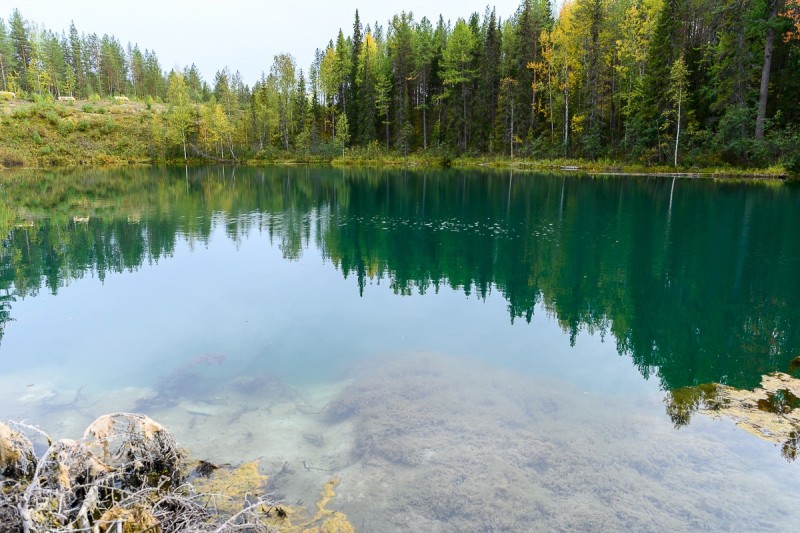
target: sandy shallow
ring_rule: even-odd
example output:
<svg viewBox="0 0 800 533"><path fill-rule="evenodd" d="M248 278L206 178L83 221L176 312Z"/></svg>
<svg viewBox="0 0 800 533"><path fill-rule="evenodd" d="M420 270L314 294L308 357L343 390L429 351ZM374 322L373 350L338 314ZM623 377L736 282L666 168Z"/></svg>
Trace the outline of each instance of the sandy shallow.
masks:
<svg viewBox="0 0 800 533"><path fill-rule="evenodd" d="M342 482L330 507L344 511L359 531L503 531L538 530L624 531L708 530L787 531L800 522L798 465L784 462L775 448L743 433L730 423L698 417L689 428L673 429L660 398L590 394L562 381L519 374L480 361L430 353L404 353L365 362L346 380L295 388L269 375L249 374L218 382L207 371L193 373L182 386L158 380L152 386L99 392L31 374L3 376L0 385L3 418L34 420L54 437L76 437L99 413L140 410L168 427L193 456L219 463L237 463L261 457L262 470L271 476L268 490L288 503L313 504L323 483L336 476Z"/></svg>

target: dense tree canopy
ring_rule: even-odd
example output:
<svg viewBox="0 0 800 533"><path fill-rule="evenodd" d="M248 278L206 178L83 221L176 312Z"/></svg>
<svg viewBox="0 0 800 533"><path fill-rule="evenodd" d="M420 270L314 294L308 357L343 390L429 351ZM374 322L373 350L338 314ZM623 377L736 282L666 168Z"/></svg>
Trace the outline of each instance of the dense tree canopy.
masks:
<svg viewBox="0 0 800 533"><path fill-rule="evenodd" d="M113 35L80 34L74 25L61 34L36 26L14 9L7 22L0 19L0 88L24 95L45 94L83 98L122 95L144 99L168 101L171 76L181 74L192 103L185 139L166 132L164 151L181 156L184 142L194 155L224 159L280 151L334 156L344 139L351 150L389 149L401 154L431 150L444 155L461 153L533 157L633 158L646 163L711 165L724 162L751 165L779 162L800 167L800 38L800 5L794 0L567 0L556 14L550 0L523 0L516 13L503 20L492 8L454 21L418 19L404 11L385 23L363 23L356 12L351 36L341 30L320 50L305 75L290 54L279 54L251 88L237 74L224 67L209 86L193 65L178 73L164 73L154 51L120 43Z"/></svg>

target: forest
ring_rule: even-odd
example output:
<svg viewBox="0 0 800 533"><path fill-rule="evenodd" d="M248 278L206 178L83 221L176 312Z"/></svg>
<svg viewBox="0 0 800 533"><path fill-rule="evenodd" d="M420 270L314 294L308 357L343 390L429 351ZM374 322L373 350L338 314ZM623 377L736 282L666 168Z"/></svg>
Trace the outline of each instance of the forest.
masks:
<svg viewBox="0 0 800 533"><path fill-rule="evenodd" d="M80 33L73 23L65 33L45 29L14 10L6 22L0 18L0 100L26 99L38 102L101 99L119 97L146 103L147 151L153 160L200 158L210 160L270 159L286 154L323 157L428 154L445 157L480 156L539 159L568 157L589 160L636 161L645 165L706 166L729 164L747 167L781 165L792 173L800 170L800 0L566 0L557 12L550 0L523 0L517 11L505 19L492 8L455 21L418 19L404 11L385 23L362 21L356 11L352 28L340 29L327 44L321 42L312 64L303 70L289 53L277 55L259 79L251 84L226 66L207 82L193 64L180 71L164 71L155 51L119 41L115 36Z"/></svg>

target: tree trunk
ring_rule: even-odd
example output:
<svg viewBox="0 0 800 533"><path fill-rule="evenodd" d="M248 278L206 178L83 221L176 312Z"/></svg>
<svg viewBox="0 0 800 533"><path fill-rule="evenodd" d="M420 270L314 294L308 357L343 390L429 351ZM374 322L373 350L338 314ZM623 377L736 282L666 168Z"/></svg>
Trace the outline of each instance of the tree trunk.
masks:
<svg viewBox="0 0 800 533"><path fill-rule="evenodd" d="M552 87L551 70L551 65L548 59L548 82L549 102L550 112L551 134L551 144L554 144L554 126L553 103Z"/></svg>
<svg viewBox="0 0 800 533"><path fill-rule="evenodd" d="M682 90L679 90L678 100L677 121L677 128L675 145L674 158L674 166L677 167L678 165L678 158L679 144L681 129L681 118L682 96Z"/></svg>
<svg viewBox="0 0 800 533"><path fill-rule="evenodd" d="M537 76L537 72L534 68L533 73L532 90L531 113L531 117L530 128L536 128L536 92Z"/></svg>
<svg viewBox="0 0 800 533"><path fill-rule="evenodd" d="M782 0L771 0L770 11L765 41L764 56L760 87L758 109L756 121L755 138L759 140L764 139L767 106L772 56L774 46L775 30L773 24L778 12L779 4Z"/></svg>
<svg viewBox="0 0 800 533"><path fill-rule="evenodd" d="M186 139L185 134L182 134L182 140L184 156L185 163L188 161L186 143Z"/></svg>
<svg viewBox="0 0 800 533"><path fill-rule="evenodd" d="M465 85L462 89L463 103L463 110L464 130L463 149L466 153L467 147L467 109L466 102L467 98L466 87Z"/></svg>
<svg viewBox="0 0 800 533"><path fill-rule="evenodd" d="M233 144L232 137L230 134L228 137L229 145L229 149L230 153L234 160L238 162L238 159L235 154L233 148Z"/></svg>
<svg viewBox="0 0 800 533"><path fill-rule="evenodd" d="M565 155L566 155L568 144L569 120L569 100L568 77L568 68L569 67L565 66L565 82L564 86L565 100L564 130L563 144L564 144Z"/></svg>
<svg viewBox="0 0 800 533"><path fill-rule="evenodd" d="M510 143L510 156L512 160L514 157L514 148L513 150L514 144L514 102L512 97L511 108L511 120Z"/></svg>
<svg viewBox="0 0 800 533"><path fill-rule="evenodd" d="M426 113L427 105L424 101L423 104L423 134L424 146L424 150L427 151L427 122Z"/></svg>

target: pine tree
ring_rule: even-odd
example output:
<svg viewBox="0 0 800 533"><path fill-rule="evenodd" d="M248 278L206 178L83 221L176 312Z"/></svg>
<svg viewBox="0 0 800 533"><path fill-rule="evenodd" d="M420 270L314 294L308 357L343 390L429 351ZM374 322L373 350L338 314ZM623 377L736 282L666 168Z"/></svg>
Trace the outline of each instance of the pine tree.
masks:
<svg viewBox="0 0 800 533"><path fill-rule="evenodd" d="M292 105L293 107L293 122L292 129L295 135L298 135L305 130L308 114L308 97L305 77L302 68L297 79L297 84L294 92Z"/></svg>
<svg viewBox="0 0 800 533"><path fill-rule="evenodd" d="M533 83L533 72L527 68L529 64L540 60L541 53L539 39L541 32L550 22L547 18L550 11L547 6L550 0L523 0L516 15L515 39L514 59L513 69L508 74L518 80L517 93L515 97L520 125L520 130L526 137L534 128L538 127L537 120L536 104L534 100Z"/></svg>
<svg viewBox="0 0 800 533"><path fill-rule="evenodd" d="M658 16L650 44L643 83L642 99L637 105L636 116L633 133L635 140L640 147L656 147L658 156L662 155L660 136L663 126L662 119L664 112L669 107L668 90L670 66L685 52L685 35L683 29L686 0L666 0Z"/></svg>
<svg viewBox="0 0 800 533"><path fill-rule="evenodd" d="M423 111L421 119L423 138L423 149L428 150L428 116L427 112L430 106L431 86L436 51L435 44L434 31L431 23L427 18L423 18L417 26L414 55L415 59L416 98L415 109Z"/></svg>
<svg viewBox="0 0 800 533"><path fill-rule="evenodd" d="M30 90L28 83L29 79L28 69L32 58L32 46L28 26L26 22L22 17L18 9L14 9L9 22L10 27L9 34L13 51L13 61L19 71L17 73L23 90Z"/></svg>
<svg viewBox="0 0 800 533"><path fill-rule="evenodd" d="M477 147L482 151L488 151L492 149L491 141L493 126L495 122L498 100L498 92L500 80L501 46L500 35L494 10L492 10L486 23L485 40L479 62L479 77L476 97L479 104L480 120L476 121Z"/></svg>
<svg viewBox="0 0 800 533"><path fill-rule="evenodd" d="M350 139L358 138L358 130L360 122L360 112L362 107L360 101L358 74L359 61L364 39L363 30L360 19L358 10L356 10L353 27L352 46L352 53L350 63L351 68L350 73L349 85L351 93L352 106L351 104L349 124L350 132Z"/></svg>
<svg viewBox="0 0 800 533"><path fill-rule="evenodd" d="M11 91L14 89L10 85L11 75L17 68L14 57L14 49L4 21L0 17L0 79L3 91Z"/></svg>
<svg viewBox="0 0 800 533"><path fill-rule="evenodd" d="M764 138L766 117L773 52L775 40L776 26L778 22L778 15L784 6L784 0L768 0L768 6L766 22L766 29L764 41L764 48L761 80L759 92L758 106L755 129L755 137L758 141Z"/></svg>
<svg viewBox="0 0 800 533"><path fill-rule="evenodd" d="M447 46L443 54L443 79L446 87L460 91L462 103L462 112L461 121L464 133L460 136L460 145L462 150L466 151L468 144L468 134L467 107L470 88L474 75L472 68L473 60L472 56L476 45L475 37L464 19L458 19L455 27L447 42Z"/></svg>
<svg viewBox="0 0 800 533"><path fill-rule="evenodd" d="M82 47L82 40L73 22L71 22L69 32L69 50L67 56L67 60L69 64L75 72L77 92L82 96L88 96L88 92L86 86L84 65Z"/></svg>
<svg viewBox="0 0 800 533"><path fill-rule="evenodd" d="M400 150L407 150L407 146L400 146L408 143L410 136L406 134L411 114L410 110L409 87L414 71L414 61L413 16L409 13L403 12L399 15L395 15L389 24L390 32L387 41L387 47L389 55L392 89L391 87L394 131L394 138Z"/></svg>
<svg viewBox="0 0 800 533"><path fill-rule="evenodd" d="M376 139L376 133L378 105L378 83L381 64L380 52L378 45L371 32L367 30L358 63L357 85L359 97L358 103L359 107L358 113L359 123L357 128L358 134L357 141L366 146Z"/></svg>

